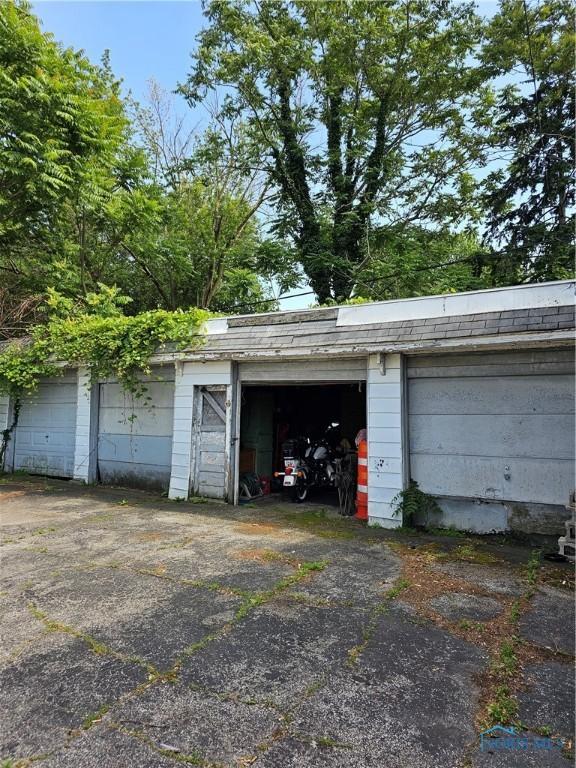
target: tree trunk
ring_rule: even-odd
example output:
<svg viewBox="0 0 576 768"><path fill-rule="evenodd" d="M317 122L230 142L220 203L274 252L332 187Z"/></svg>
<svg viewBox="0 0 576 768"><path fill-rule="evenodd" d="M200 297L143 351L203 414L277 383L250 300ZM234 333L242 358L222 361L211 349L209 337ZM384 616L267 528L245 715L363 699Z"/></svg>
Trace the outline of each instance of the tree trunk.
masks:
<svg viewBox="0 0 576 768"><path fill-rule="evenodd" d="M277 150L274 155L276 163L276 175L286 199L290 200L299 217L299 236L298 245L301 256L301 263L321 304L331 298L330 272L331 257L324 246L320 224L312 201L306 173L305 163L302 149L299 143L292 116L290 104L290 82L285 73L279 73L278 93L280 105L280 117L278 125L283 144L284 159Z"/></svg>
<svg viewBox="0 0 576 768"><path fill-rule="evenodd" d="M312 217L302 222L298 244L301 256L301 262L308 277L312 288L317 296L319 303L324 303L332 298L330 275L329 255L324 250L320 228L316 218Z"/></svg>

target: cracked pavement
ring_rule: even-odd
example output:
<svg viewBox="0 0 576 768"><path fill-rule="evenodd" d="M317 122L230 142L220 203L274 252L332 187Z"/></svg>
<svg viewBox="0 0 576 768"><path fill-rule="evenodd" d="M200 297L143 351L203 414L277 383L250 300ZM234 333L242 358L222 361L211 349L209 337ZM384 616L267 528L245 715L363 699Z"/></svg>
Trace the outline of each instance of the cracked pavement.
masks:
<svg viewBox="0 0 576 768"><path fill-rule="evenodd" d="M356 521L334 517L318 507L274 503L235 508L215 503L178 504L136 491L75 486L71 483L5 476L0 483L0 605L1 609L0 688L2 700L0 765L21 768L34 764L48 768L160 768L179 765L282 768L401 768L472 767L510 765L567 766L573 730L573 597L569 567L536 565L530 549L507 542L367 529ZM521 764L500 753L480 751L479 735L504 684L513 703L512 722L524 732L563 738L565 749L524 756ZM500 661L505 644L512 644L515 662L503 665Z"/></svg>

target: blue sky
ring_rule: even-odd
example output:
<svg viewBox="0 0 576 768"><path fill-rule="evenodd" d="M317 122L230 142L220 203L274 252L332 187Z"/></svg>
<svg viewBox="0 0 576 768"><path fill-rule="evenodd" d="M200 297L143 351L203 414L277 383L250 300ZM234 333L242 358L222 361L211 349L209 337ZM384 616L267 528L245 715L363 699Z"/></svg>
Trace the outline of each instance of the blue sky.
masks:
<svg viewBox="0 0 576 768"><path fill-rule="evenodd" d="M41 20L44 31L53 33L56 39L67 46L83 50L92 61L98 61L107 48L110 52L112 69L117 76L123 78L126 90L130 89L136 99L143 100L146 93L146 83L152 77L170 91L180 82L184 81L190 69L190 53L194 46L195 37L204 24L200 0L154 0L150 1L126 0L101 0L94 2L90 0L42 0L33 4L34 11ZM497 0L483 0L477 4L481 14L490 15L497 10ZM187 111L187 105L181 100L182 110Z"/></svg>
<svg viewBox="0 0 576 768"><path fill-rule="evenodd" d="M44 31L52 33L57 40L70 47L84 50L90 60L98 62L106 49L110 50L111 64L114 74L123 79L126 90L130 89L137 100L144 100L149 79L154 78L168 90L174 90L178 83L184 81L190 68L190 53L194 46L194 40L203 23L202 7L200 2L155 1L151 2L111 1L88 2L47 0L32 4L34 11L41 21ZM182 112L189 109L182 100Z"/></svg>
<svg viewBox="0 0 576 768"><path fill-rule="evenodd" d="M33 10L42 22L43 31L52 33L57 40L67 46L84 51L89 59L98 62L105 50L109 49L112 69L116 76L123 79L125 92L130 90L136 100L145 101L148 81L153 78L169 91L173 91L180 82L184 82L191 66L190 54L194 47L195 39L204 22L201 2L197 0L119 0L41 0L33 3ZM195 126L203 116L201 109L194 115L183 99L177 95L176 105L181 113L190 116L190 127ZM490 16L498 10L498 0L482 0L476 4L481 15ZM281 308L288 309L308 306L314 297L306 296L282 301Z"/></svg>

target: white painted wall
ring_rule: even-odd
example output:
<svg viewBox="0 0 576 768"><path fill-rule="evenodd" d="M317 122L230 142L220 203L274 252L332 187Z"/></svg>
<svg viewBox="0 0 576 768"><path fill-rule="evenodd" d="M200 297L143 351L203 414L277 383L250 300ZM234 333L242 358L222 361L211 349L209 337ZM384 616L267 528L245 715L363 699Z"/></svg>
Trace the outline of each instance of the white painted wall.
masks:
<svg viewBox="0 0 576 768"><path fill-rule="evenodd" d="M9 405L9 396L1 394L0 397L0 431L4 430L8 427Z"/></svg>
<svg viewBox="0 0 576 768"><path fill-rule="evenodd" d="M77 373L78 388L76 410L76 425L73 478L88 483L91 479L90 466L91 452L93 449L91 435L91 406L92 392L89 369L85 367L79 367Z"/></svg>
<svg viewBox="0 0 576 768"><path fill-rule="evenodd" d="M74 369L53 378L42 379L35 390L23 397L17 425L11 437L12 469L21 469L31 473L59 477L72 478L74 473L74 461L76 422L77 388L77 375Z"/></svg>
<svg viewBox="0 0 576 768"><path fill-rule="evenodd" d="M437 497L444 514L416 520L434 527L449 526L483 533L516 529L526 533L561 533L566 515L565 506L574 487L575 440L574 373L573 352L561 350L520 351L494 352L471 355L424 355L407 358L409 418L410 474L423 491Z"/></svg>
<svg viewBox="0 0 576 768"><path fill-rule="evenodd" d="M369 524L376 524L386 528L394 528L403 524L400 516L394 516L391 501L403 487L403 471L402 416L404 405L403 360L400 354L385 354L385 369L382 373L380 355L369 355L368 368L367 400L368 456L368 508Z"/></svg>
<svg viewBox="0 0 576 768"><path fill-rule="evenodd" d="M192 464L194 460L193 449L194 387L201 386L223 384L229 386L231 382L232 361L217 361L213 362L185 362L176 364L174 404L174 424L172 446L172 467L169 491L169 498L187 498L189 493Z"/></svg>
<svg viewBox="0 0 576 768"><path fill-rule="evenodd" d="M302 384L304 382L350 382L365 381L367 377L366 366L366 355L356 358L323 359L301 360L290 360L263 362L244 362L239 364L239 377L242 382L259 383L265 385L271 383Z"/></svg>

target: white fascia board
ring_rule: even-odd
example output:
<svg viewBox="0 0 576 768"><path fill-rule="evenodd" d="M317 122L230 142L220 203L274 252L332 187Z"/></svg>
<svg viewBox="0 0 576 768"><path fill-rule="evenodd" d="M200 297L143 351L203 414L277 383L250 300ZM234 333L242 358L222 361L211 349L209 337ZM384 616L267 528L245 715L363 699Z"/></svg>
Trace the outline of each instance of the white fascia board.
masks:
<svg viewBox="0 0 576 768"><path fill-rule="evenodd" d="M238 362L272 360L276 361L320 359L325 358L357 358L372 353L385 352L389 353L404 352L411 354L422 352L431 353L435 351L444 352L451 350L481 351L489 347L501 349L534 348L558 345L574 345L574 330L560 330L543 332L525 332L518 334L506 334L486 336L462 337L450 339L433 339L410 342L380 342L376 344L364 344L357 342L349 347L323 348L312 348L299 351L290 347L284 352L273 349L238 351L220 351L216 352L204 351L200 348L196 350L156 354L151 359L152 364L175 362L197 362L206 363L219 360L226 360Z"/></svg>
<svg viewBox="0 0 576 768"><path fill-rule="evenodd" d="M340 307L338 311L336 326L345 326L382 323L407 320L430 319L439 317L478 314L489 312L551 307L573 303L576 282L566 280L553 282L483 290L479 291L398 300Z"/></svg>

